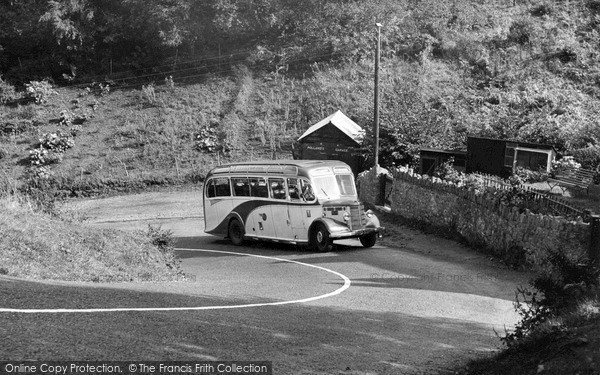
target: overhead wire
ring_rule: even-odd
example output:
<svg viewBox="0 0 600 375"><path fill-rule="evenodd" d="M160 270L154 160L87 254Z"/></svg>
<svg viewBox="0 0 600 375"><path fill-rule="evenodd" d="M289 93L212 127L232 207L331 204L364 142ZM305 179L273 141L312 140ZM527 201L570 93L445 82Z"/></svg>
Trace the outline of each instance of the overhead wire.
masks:
<svg viewBox="0 0 600 375"><path fill-rule="evenodd" d="M126 84L118 84L114 87L122 89L137 87L146 84L155 83L155 80L149 80L146 78L165 78L169 75L177 75L177 73L188 72L201 69L209 69L226 65L228 68L217 70L212 70L202 73L178 76L177 79L182 80L186 80L231 72L233 65L246 61L245 59L229 60L228 59L235 56L245 55L252 50L245 51L202 59L191 60L177 64L187 64L195 62L200 62L211 61L217 59L226 60L228 61L205 65L200 65L187 68L140 75L134 75L127 77L118 77L113 78L104 76L103 82L109 81L122 82ZM293 65L302 62L332 57L340 54L335 52L324 54L310 55L294 59L284 59L277 65ZM99 81L89 81L65 86L70 88L87 87ZM155 69L158 67L166 67L174 65L172 64L164 64L139 70ZM24 98L14 101L17 103L30 101L30 98ZM134 80L139 81L134 83L128 83L126 82ZM112 75L119 74L118 71ZM95 76L100 78L100 75Z"/></svg>
<svg viewBox="0 0 600 375"><path fill-rule="evenodd" d="M209 69L226 65L234 65L245 61L245 59L232 60L234 61L229 60L224 62L220 62L208 65L202 65L188 68L172 70L154 73L125 77L111 78L109 77L108 81L124 82L132 80L141 80L154 77L159 78L166 78L166 76L184 72L188 72L201 69ZM290 64L335 56L338 53L326 53L328 54L314 55L310 55L302 58L283 60L281 64ZM231 71L231 67L224 70L212 70L209 72L180 76L176 77L179 79L188 79L223 73ZM146 80L146 82L141 82L121 84L117 85L120 88L136 87L145 83L152 83L153 81ZM93 81L85 83L79 83L74 85L70 85L67 87L84 87L94 83L96 83ZM234 53L236 54L224 55L223 54L222 59L227 59L227 57L239 56L243 53ZM199 61L207 61L205 60L196 60Z"/></svg>
<svg viewBox="0 0 600 375"><path fill-rule="evenodd" d="M175 65L181 65L197 63L205 61L227 58L238 55L242 55L247 54L254 50L247 50L225 55L220 55L202 58L165 64L141 68L131 69L120 71L110 73L113 74L133 74L134 72L147 70L150 69L156 69L166 67L171 67ZM103 79L107 74L99 74L92 76L88 76L85 78L92 79L96 78Z"/></svg>

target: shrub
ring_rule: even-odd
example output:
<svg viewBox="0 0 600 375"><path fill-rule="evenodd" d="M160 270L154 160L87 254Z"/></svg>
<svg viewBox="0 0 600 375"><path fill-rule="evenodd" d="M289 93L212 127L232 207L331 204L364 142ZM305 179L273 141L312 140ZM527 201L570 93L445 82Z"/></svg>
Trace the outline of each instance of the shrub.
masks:
<svg viewBox="0 0 600 375"><path fill-rule="evenodd" d="M70 135L74 137L79 133L82 131L82 125L74 125L69 129Z"/></svg>
<svg viewBox="0 0 600 375"><path fill-rule="evenodd" d="M104 97L110 93L110 83L93 83L91 86L91 92L96 96Z"/></svg>
<svg viewBox="0 0 600 375"><path fill-rule="evenodd" d="M150 104L155 104L156 100L156 96L155 87L153 83L150 83L150 84L142 86L142 97Z"/></svg>
<svg viewBox="0 0 600 375"><path fill-rule="evenodd" d="M54 215L57 215L56 206L56 199L57 193L56 184L52 177L51 173L48 167L42 166L29 168L23 176L23 184L19 187L19 191L26 196L31 204L33 209Z"/></svg>
<svg viewBox="0 0 600 375"><path fill-rule="evenodd" d="M47 157L48 155L48 150L43 147L40 147L29 151L30 155L29 156L30 164L36 166L42 166L48 163Z"/></svg>
<svg viewBox="0 0 600 375"><path fill-rule="evenodd" d="M169 89L173 90L175 86L174 81L172 76L171 75L167 77L165 77L165 86Z"/></svg>
<svg viewBox="0 0 600 375"><path fill-rule="evenodd" d="M521 45L530 44L533 34L533 26L531 21L527 19L521 19L513 22L509 29L508 39L515 44Z"/></svg>
<svg viewBox="0 0 600 375"><path fill-rule="evenodd" d="M63 153L68 149L73 147L75 143L74 143L72 131L68 134L64 134L59 131L55 133L45 133L39 140L39 144L37 148L29 151L30 165L39 167L55 163L62 161Z"/></svg>
<svg viewBox="0 0 600 375"><path fill-rule="evenodd" d="M454 159L452 156L450 159L443 163L437 166L434 171L434 176L455 183L459 183L463 178L460 173L454 167Z"/></svg>
<svg viewBox="0 0 600 375"><path fill-rule="evenodd" d="M521 181L529 183L533 183L538 182L547 181L549 175L546 171L542 169L538 171L533 171L526 168L521 167L517 167L515 173L515 174Z"/></svg>
<svg viewBox="0 0 600 375"><path fill-rule="evenodd" d="M228 155L234 147L224 132L219 127L219 122L216 120L211 120L211 122L200 129L198 133L195 137L195 147L198 151L211 153L218 152L222 153L224 155Z"/></svg>
<svg viewBox="0 0 600 375"><path fill-rule="evenodd" d="M530 12L531 15L537 17L541 17L552 14L553 13L553 9L551 4L546 3L542 3L534 7Z"/></svg>
<svg viewBox="0 0 600 375"><path fill-rule="evenodd" d="M565 156L560 159L556 160L552 162L552 173L555 174L562 171L568 170L577 169L581 167L581 164L576 161L575 160L573 156Z"/></svg>
<svg viewBox="0 0 600 375"><path fill-rule="evenodd" d="M78 96L83 97L92 94L96 96L104 97L110 93L110 83L102 83L94 82L87 86L86 88L79 92Z"/></svg>
<svg viewBox="0 0 600 375"><path fill-rule="evenodd" d="M218 130L215 126L209 125L204 126L195 137L195 148L199 151L212 153L218 150Z"/></svg>
<svg viewBox="0 0 600 375"><path fill-rule="evenodd" d="M4 104L10 102L11 102L19 98L19 97L14 86L3 80L1 76L0 77L0 104Z"/></svg>
<svg viewBox="0 0 600 375"><path fill-rule="evenodd" d="M43 149L55 151L61 153L74 146L75 145L73 137L70 135L58 131L55 133L46 133L39 139L40 145Z"/></svg>
<svg viewBox="0 0 600 375"><path fill-rule="evenodd" d="M577 149L572 151L573 156L576 161L580 163L582 168L593 170L597 170L600 166L600 146L595 145L584 148Z"/></svg>
<svg viewBox="0 0 600 375"><path fill-rule="evenodd" d="M175 244L175 240L173 236L173 232L170 230L162 230L161 226L156 227L149 224L147 234L151 241L153 245L157 246L160 250L164 252L173 250Z"/></svg>
<svg viewBox="0 0 600 375"><path fill-rule="evenodd" d="M0 122L0 135L9 135L14 136L23 133L27 130L34 126L34 121L27 119L15 119L4 122Z"/></svg>
<svg viewBox="0 0 600 375"><path fill-rule="evenodd" d="M69 126L73 123L74 117L73 113L67 110L62 110L60 114L59 121L60 125Z"/></svg>
<svg viewBox="0 0 600 375"><path fill-rule="evenodd" d="M38 104L42 104L47 102L52 95L56 95L58 93L52 88L52 84L45 80L43 81L30 81L30 83L26 85L26 93L27 97L34 100Z"/></svg>
<svg viewBox="0 0 600 375"><path fill-rule="evenodd" d="M514 304L515 310L522 318L515 328L514 332L508 333L500 340L509 347L515 347L528 337L535 333L553 317L569 313L576 309L579 302L584 300L597 289L600 283L600 269L586 258L578 257L571 258L561 251L549 251L549 254L542 266L543 268L539 275L529 282L534 291L527 288L518 288Z"/></svg>

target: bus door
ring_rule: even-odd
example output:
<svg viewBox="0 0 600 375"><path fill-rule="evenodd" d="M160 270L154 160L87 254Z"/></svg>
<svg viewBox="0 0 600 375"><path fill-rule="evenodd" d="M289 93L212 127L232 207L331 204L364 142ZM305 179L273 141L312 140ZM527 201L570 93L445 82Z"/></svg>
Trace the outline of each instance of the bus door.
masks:
<svg viewBox="0 0 600 375"><path fill-rule="evenodd" d="M289 213L289 209L288 194L284 177L268 177L268 182L270 193L270 197L273 199L271 207L271 212L272 220L270 224L273 226L276 237L282 239L293 240L292 222Z"/></svg>
<svg viewBox="0 0 600 375"><path fill-rule="evenodd" d="M262 177L250 177L250 193L256 203L253 207L249 214L246 229L246 234L260 237L275 238L276 236L275 229L269 197L269 188L266 179Z"/></svg>
<svg viewBox="0 0 600 375"><path fill-rule="evenodd" d="M298 178L289 178L287 179L290 204L288 207L288 212L291 223L292 230L294 238L300 240L308 240L308 228L314 219L320 217L320 207L316 204L316 198L312 192L311 184L306 180Z"/></svg>

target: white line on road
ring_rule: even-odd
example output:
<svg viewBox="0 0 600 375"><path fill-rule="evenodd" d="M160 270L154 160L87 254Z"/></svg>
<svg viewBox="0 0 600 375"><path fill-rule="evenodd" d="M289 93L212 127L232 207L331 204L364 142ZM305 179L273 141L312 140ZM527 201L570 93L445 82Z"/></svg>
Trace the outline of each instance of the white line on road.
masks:
<svg viewBox="0 0 600 375"><path fill-rule="evenodd" d="M318 269L334 274L344 280L344 285L332 292L317 296L297 300L261 303L235 305L215 306L185 307L121 308L102 308L80 309L20 309L0 308L0 313L6 312L11 313L86 313L109 312L139 312L162 311L190 311L245 308L255 307L285 305L290 304L305 303L338 295L350 287L351 283L350 279L344 275L340 273L327 268L298 261L268 256L216 250L188 249L177 249L181 250L220 253L227 254L247 256L269 259L301 265Z"/></svg>

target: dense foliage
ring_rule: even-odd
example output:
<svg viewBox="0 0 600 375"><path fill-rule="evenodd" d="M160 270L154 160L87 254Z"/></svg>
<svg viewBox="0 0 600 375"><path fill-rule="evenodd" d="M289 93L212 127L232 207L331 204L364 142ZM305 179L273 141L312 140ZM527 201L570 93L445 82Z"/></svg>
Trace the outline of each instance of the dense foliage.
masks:
<svg viewBox="0 0 600 375"><path fill-rule="evenodd" d="M153 105L154 81L169 84L214 73L231 72L240 79L241 92L257 89L242 80L268 71L289 79L288 83L259 94L262 108L269 118L247 119L236 111L222 114L231 128L206 130L235 138L247 123L258 123L263 133L272 138L281 133L272 124L281 124L282 129L303 129L340 108L367 130L368 142L373 124L373 65L376 22L382 23L381 105L381 164L416 163L419 147L464 148L467 134L554 144L561 153L573 154L590 169L598 166L600 95L600 0L570 2L543 0L456 0L448 3L435 0L368 1L348 0L214 0L210 1L164 0L17 0L0 2L0 99L5 102L14 95L9 84L20 86L49 77L57 83L70 84L109 81L125 87L143 84L148 102ZM238 140L218 138L226 145L197 146L217 149L234 147ZM285 107L269 102L268 97L286 100ZM269 139L273 146L281 141ZM364 152L370 153L369 141Z"/></svg>

